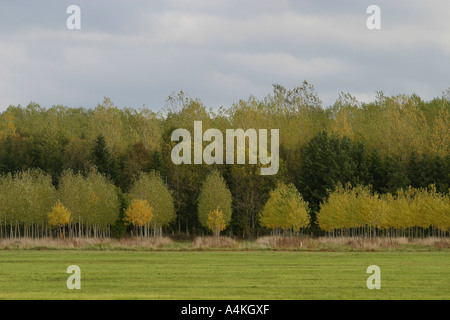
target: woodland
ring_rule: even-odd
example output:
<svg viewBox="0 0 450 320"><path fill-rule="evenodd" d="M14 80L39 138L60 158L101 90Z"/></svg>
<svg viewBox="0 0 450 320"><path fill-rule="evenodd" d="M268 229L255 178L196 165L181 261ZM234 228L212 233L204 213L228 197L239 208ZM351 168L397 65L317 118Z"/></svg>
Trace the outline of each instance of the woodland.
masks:
<svg viewBox="0 0 450 320"><path fill-rule="evenodd" d="M0 237L44 237L63 233L67 237L123 237L129 235L152 236L165 234L185 237L221 232L227 235L251 239L272 233L279 234L394 236L448 236L450 225L450 88L439 97L426 101L416 94L388 96L379 91L373 102L360 102L349 93L341 93L332 106L324 106L313 86L306 81L291 90L274 83L272 92L262 99L252 96L234 103L231 107L209 108L199 99L190 97L182 91L172 94L161 109L118 107L108 98L94 107L41 106L33 101L26 106L9 106L0 115ZM224 132L228 129L279 129L279 169L277 174L268 177L260 174L261 164L213 164L173 164L170 153L177 142L171 141L172 132L182 127L193 133L194 121L202 121L203 129L214 128ZM132 220L131 212L141 212L145 220Z"/></svg>

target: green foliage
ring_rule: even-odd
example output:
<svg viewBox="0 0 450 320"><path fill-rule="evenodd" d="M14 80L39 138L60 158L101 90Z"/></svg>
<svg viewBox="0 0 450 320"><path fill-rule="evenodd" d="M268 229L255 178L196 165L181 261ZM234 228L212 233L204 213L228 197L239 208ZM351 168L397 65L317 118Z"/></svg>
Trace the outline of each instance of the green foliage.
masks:
<svg viewBox="0 0 450 320"><path fill-rule="evenodd" d="M450 199L448 195L438 193L434 184L427 188L413 188L401 189L394 195L389 193L381 196L371 191L369 187L357 186L353 188L348 185L346 187L338 186L321 206L317 218L320 228L328 233L337 230L349 230L354 229L353 233L367 233L384 231L395 232L409 230L416 233L425 231L430 228L432 232L436 229L445 233L450 227Z"/></svg>
<svg viewBox="0 0 450 320"><path fill-rule="evenodd" d="M221 211L223 215L223 221L225 225L228 225L231 219L232 211L232 196L221 174L217 170L213 170L207 177L202 186L198 202L198 219L203 227L208 228L208 217L211 212L217 210Z"/></svg>
<svg viewBox="0 0 450 320"><path fill-rule="evenodd" d="M127 190L132 184L138 175L141 171L145 172L149 171L154 161L153 162L152 156L143 143L139 142L140 143L133 144L122 160L121 163L121 170L122 174L121 179L122 182L121 187L123 190Z"/></svg>
<svg viewBox="0 0 450 320"><path fill-rule="evenodd" d="M387 173L386 164L384 163L378 150L374 149L371 153L368 160L369 174L369 183L373 188L374 191L381 193L385 191L386 186L388 177L387 178Z"/></svg>
<svg viewBox="0 0 450 320"><path fill-rule="evenodd" d="M120 189L121 188L116 188L117 195L119 203L119 216L115 223L111 227L111 235L116 238L120 239L124 237L127 230L127 228L126 224L124 220L124 215L125 211L128 207L130 202L129 199L126 194L123 193Z"/></svg>
<svg viewBox="0 0 450 320"><path fill-rule="evenodd" d="M158 172L152 171L149 173L140 173L137 179L129 191L129 195L132 200L138 199L147 201L152 209L153 215L152 223L157 227L166 226L173 222L176 216L174 205L174 200L170 191Z"/></svg>
<svg viewBox="0 0 450 320"><path fill-rule="evenodd" d="M226 225L224 220L224 216L221 210L216 209L216 210L211 211L208 215L208 219L207 224L208 229L213 232L213 234L217 237L219 236L220 232L226 229Z"/></svg>
<svg viewBox="0 0 450 320"><path fill-rule="evenodd" d="M78 190L72 196L70 189L63 192L66 200L77 204L71 208L75 221L68 227L75 234L95 233L94 228L111 231L118 235L124 235L123 212L117 216L105 212L105 223L100 221L98 208L88 214L92 199L82 191L92 166L115 183L115 195L131 190L140 173L154 170L164 178L166 189L170 189L173 199L169 201L167 212L158 223L170 230L195 234L202 227L198 217L198 201L203 182L211 169L220 170L231 193L233 213L227 226L233 234L254 238L262 230L257 218L276 183L280 181L293 183L311 207L311 230L319 233L315 218L321 204L329 198L328 190L334 190L338 184L369 185L380 197L386 193L395 194L399 189L426 188L433 183L438 193L447 194L450 187L450 102L448 92L427 102L416 95L387 96L381 91L373 102L360 103L350 93L341 93L332 107L324 107L314 86L305 81L295 88L288 88L275 84L272 92L262 99L252 96L238 101L228 108L209 110L199 99L191 98L182 91L170 96L162 112L156 113L147 108L134 109L118 107L107 97L93 109L58 106L46 108L32 102L25 107L11 106L0 114L0 172L6 182L10 173L12 184L16 183L14 174L38 168L43 175L51 177L50 181L56 188L67 183L66 170L72 170L72 182ZM258 166L244 165L227 166L185 165L176 166L171 161L171 150L174 145L170 138L174 129L185 128L192 133L194 121L202 121L204 130L216 128L222 131L233 128L280 129L280 170L276 176L260 177ZM0 213L3 235L33 233L45 234L45 224L37 228L28 226L24 213L17 213L8 207ZM6 198L7 190L0 197Z"/></svg>
<svg viewBox="0 0 450 320"><path fill-rule="evenodd" d="M310 220L308 203L304 201L300 194L293 184L288 184L280 183L275 190L270 193L270 197L263 209L260 216L260 221L262 226L272 229L280 229L284 231L290 230L296 232L300 231L300 229L306 228L309 226Z"/></svg>
<svg viewBox="0 0 450 320"><path fill-rule="evenodd" d="M87 227L86 235L89 236L92 228L95 237L99 231L109 230L110 226L114 224L118 218L120 205L117 193L116 188L105 176L93 169L85 178L81 173L75 174L72 171L68 170L63 173L59 184L58 194L61 201L69 210L72 214L73 222L78 224L78 234L83 236L83 226Z"/></svg>
<svg viewBox="0 0 450 320"><path fill-rule="evenodd" d="M92 152L92 159L93 163L97 168L98 172L107 176L114 181L117 181L118 177L117 173L117 169L115 159L111 155L108 147L107 146L106 141L103 135L99 135L94 142L94 146Z"/></svg>
<svg viewBox="0 0 450 320"><path fill-rule="evenodd" d="M341 138L335 135L329 135L324 131L310 140L301 153L302 162L297 182L298 188L301 193L310 204L311 208L314 212L318 211L319 205L328 195L328 190L333 190L340 183L367 183L370 175L368 170L367 157L364 146L360 143L355 143L347 137ZM313 214L313 222L315 221Z"/></svg>
<svg viewBox="0 0 450 320"><path fill-rule="evenodd" d="M11 237L13 232L12 228L14 227L14 235L20 234L21 228L23 226L23 232L28 236L29 232L34 232L33 226L39 227L41 231L47 226L48 220L47 215L51 210L56 201L56 190L52 184L51 177L39 170L27 170L29 171L20 172L13 175L9 174L0 178L0 206L2 209L0 213L0 223L4 225L9 224L11 228L10 235Z"/></svg>

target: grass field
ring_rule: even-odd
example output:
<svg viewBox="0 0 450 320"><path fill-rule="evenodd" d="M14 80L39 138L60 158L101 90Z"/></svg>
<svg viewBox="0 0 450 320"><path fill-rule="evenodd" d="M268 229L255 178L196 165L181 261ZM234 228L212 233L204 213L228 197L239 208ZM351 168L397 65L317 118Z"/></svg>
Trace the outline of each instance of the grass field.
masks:
<svg viewBox="0 0 450 320"><path fill-rule="evenodd" d="M420 252L311 252L285 251L142 251L59 250L0 250L0 299L186 299L190 300L203 299L295 300L306 299L450 299L450 251ZM81 290L67 290L66 281L69 276L66 272L67 267L74 264L81 268ZM370 275L365 272L369 265L378 265L381 269L381 290L369 290L365 283Z"/></svg>

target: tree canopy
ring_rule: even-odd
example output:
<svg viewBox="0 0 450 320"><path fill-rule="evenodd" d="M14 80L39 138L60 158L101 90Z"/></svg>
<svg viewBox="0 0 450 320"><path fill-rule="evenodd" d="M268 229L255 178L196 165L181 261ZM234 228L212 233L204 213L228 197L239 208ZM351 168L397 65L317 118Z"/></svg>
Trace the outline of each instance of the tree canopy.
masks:
<svg viewBox="0 0 450 320"><path fill-rule="evenodd" d="M348 184L368 188L381 199L388 195L401 200L400 190L426 190L432 183L438 195L448 195L450 186L450 102L448 94L425 101L415 94L387 96L381 91L372 102L360 102L349 93L341 93L332 106L324 106L315 87L306 81L291 89L275 84L271 93L261 99L254 96L242 99L230 106L212 110L201 101L182 92L171 94L162 110L119 108L108 98L93 108L71 108L63 106L43 107L33 102L25 106L10 106L0 114L0 200L4 209L0 212L1 234L5 236L30 234L42 236L48 233L48 213L58 199L71 212L73 220L69 225L69 234L82 236L108 234L112 225L122 222L126 198L147 200L153 211L152 228L194 234L206 231L208 213L220 206L228 229L233 234L251 238L267 232L258 219L273 190L281 183L292 183L309 206L311 231L321 235L317 215L339 185ZM280 167L277 175L261 177L258 165L176 165L171 160L171 151L176 143L170 140L174 129L185 128L193 136L194 121L202 121L204 131L214 128L223 132L227 129L279 129Z"/></svg>

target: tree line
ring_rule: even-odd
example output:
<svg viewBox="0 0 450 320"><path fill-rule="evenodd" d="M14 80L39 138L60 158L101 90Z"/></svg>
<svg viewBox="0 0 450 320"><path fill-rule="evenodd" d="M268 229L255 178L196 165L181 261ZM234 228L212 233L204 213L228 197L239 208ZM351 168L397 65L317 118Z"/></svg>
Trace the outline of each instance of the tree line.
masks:
<svg viewBox="0 0 450 320"><path fill-rule="evenodd" d="M433 184L428 188L412 188L402 189L393 195L389 193L380 195L367 187L359 186L353 188L348 184L346 187L338 186L335 191L330 194L328 198L321 206L318 216L318 223L321 229L333 236L339 235L372 237L381 235L390 237L397 236L421 237L428 236L445 236L450 230L450 195L436 192L436 188Z"/></svg>
<svg viewBox="0 0 450 320"><path fill-rule="evenodd" d="M182 92L170 95L162 111L155 112L145 107L138 109L116 107L108 98L94 108L42 107L35 103L25 106L9 106L0 116L0 147L1 199L14 199L1 205L2 232L25 235L42 235L49 232L41 221L58 200L71 212L73 221L67 232L78 236L104 236L122 234L127 230L124 214L134 198L144 198L143 192L149 188L150 174L164 186L165 191L160 194L150 192L146 201L150 204L158 199L173 198L173 208L164 208L167 218L153 209L152 221L140 231L155 234L163 232L194 235L208 232L208 221L216 221L217 231L226 225L225 233L251 238L267 233L271 223L261 218L272 192L284 183L281 194L293 194L296 200L278 203L290 209L294 203L299 203L294 212L307 212L309 226L300 228L319 235L325 232L318 221L319 211L339 185L371 186L371 192L379 195L396 194L400 190L427 188L433 184L437 194L448 194L450 185L450 91L427 102L416 95L385 96L381 91L373 102L361 103L348 93L341 93L333 106L324 107L313 86L306 82L290 90L274 84L273 92L262 99L251 96L234 104L230 108L209 109L198 99L191 98ZM202 121L204 130L215 128L224 132L228 128L280 129L280 169L276 176L261 176L258 165L174 165L171 160L171 150L176 143L171 141L171 132L182 127L193 133L193 121ZM217 210L223 217L199 217L199 209L206 206L202 189L209 175L218 171L229 193L230 209ZM22 189L33 185L45 195L31 200L20 199ZM25 217L33 205L37 211L31 217ZM114 209L115 214L101 213L101 206L105 211ZM298 228L291 224L287 229L294 233ZM11 211L21 219L11 220ZM86 208L97 203L96 210ZM207 213L217 211L212 205ZM37 209L50 206L47 212ZM23 185L12 188L19 180ZM109 195L117 200L105 200ZM278 224L277 232L285 228ZM297 216L298 221L307 221Z"/></svg>

